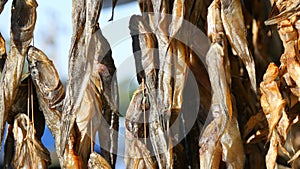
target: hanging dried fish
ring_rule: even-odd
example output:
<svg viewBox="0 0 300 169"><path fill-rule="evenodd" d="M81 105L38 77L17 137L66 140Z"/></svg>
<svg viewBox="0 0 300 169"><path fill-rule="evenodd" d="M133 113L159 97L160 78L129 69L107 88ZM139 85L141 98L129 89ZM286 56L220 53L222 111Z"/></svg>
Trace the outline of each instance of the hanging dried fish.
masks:
<svg viewBox="0 0 300 169"><path fill-rule="evenodd" d="M72 10L73 18L73 32L69 57L69 78L67 84L66 91L66 95L63 106L60 134L61 153L63 154L66 141L75 121L78 110L80 106L81 102L92 72L95 52L95 50L89 51L89 47L93 32L99 18L100 9L102 2L101 0L94 1L86 0L88 1L73 0L73 6Z"/></svg>
<svg viewBox="0 0 300 169"><path fill-rule="evenodd" d="M222 160L227 164L225 165L229 168L244 168L245 158L245 156L243 146L243 142L241 136L237 118L237 113L235 108L234 108L232 117L228 127L222 137L220 143L221 141L222 149ZM234 103L233 106L235 105Z"/></svg>
<svg viewBox="0 0 300 169"><path fill-rule="evenodd" d="M47 168L51 162L50 158L50 154L48 150L44 147L40 140L37 140L34 135L35 135L35 130L33 124L29 120L28 116L24 114L20 114L16 116L13 128L13 132L15 145L15 151L14 156L12 162L13 168Z"/></svg>
<svg viewBox="0 0 300 169"><path fill-rule="evenodd" d="M138 38L138 42L136 39L133 43L133 47L140 46L141 51L137 51L141 53L135 53L135 57L137 65L137 67L141 68L139 71L138 68L136 73L140 73L140 78L139 81L144 81L145 91L144 102L149 102L150 108L146 110L149 111L149 115L145 115L145 112L143 113L145 117L143 117L149 119L149 135L152 146L159 166L163 168L165 167L170 168L172 161L170 153L167 147L168 147L169 138L166 139L163 133L167 126L169 123L161 121L159 119L160 114L164 114L163 112L159 112L157 103L156 99L157 94L156 89L157 80L156 70L158 67L157 63L158 57L157 49L154 48L157 47L157 41L155 35L151 33L151 29L149 25L148 26L143 17L133 16L130 21L130 26L131 34L134 40L135 34ZM169 71L165 76L171 76ZM147 129L144 126L143 130L145 133ZM144 119L144 125L146 125L146 119ZM147 133L144 134L144 137L146 137ZM138 102L137 104L142 104ZM163 128L165 124L165 129ZM136 48L133 49L136 50ZM141 73L140 72L145 72Z"/></svg>
<svg viewBox="0 0 300 169"><path fill-rule="evenodd" d="M34 47L30 47L28 51L28 57L29 69L31 76L33 82L37 91L37 95L39 104L42 110L45 117L46 123L51 132L54 137L55 141L56 151L60 160L60 163L63 164L62 157L60 157L60 143L59 145L60 137L59 133L61 114L62 104L65 94L63 86L60 80L56 69L52 61L48 59L48 57L40 50Z"/></svg>
<svg viewBox="0 0 300 169"><path fill-rule="evenodd" d="M20 85L23 68L25 57L28 47L32 40L33 36L33 32L35 24L36 18L36 10L37 4L35 0L30 0L26 1L20 0L14 0L12 7L11 30L11 46L10 51L6 60L4 68L2 77L0 81L0 130L1 134L0 139L0 144L2 141L3 129L5 125L6 121L12 105L14 103L17 93L18 87L19 83ZM21 19L20 16L24 16Z"/></svg>
<svg viewBox="0 0 300 169"><path fill-rule="evenodd" d="M241 1L239 0L221 0L221 15L222 21L226 35L234 51L242 60L246 67L251 83L252 88L256 93L256 82L255 65L251 52L248 47L246 36L246 31L243 14L242 10Z"/></svg>
<svg viewBox="0 0 300 169"><path fill-rule="evenodd" d="M111 169L111 167L107 161L100 155L95 152L92 152L90 155L90 156L88 164L88 168L91 169Z"/></svg>
<svg viewBox="0 0 300 169"><path fill-rule="evenodd" d="M140 129L143 127L139 122L143 117L143 107L141 107L140 103L142 102L143 98L143 90L140 86L134 93L128 109L126 115L126 139L125 154L126 154L125 158L125 162L126 168L140 169L145 168L153 169L157 168L151 157L150 153L147 147L145 144L143 136L143 131Z"/></svg>
<svg viewBox="0 0 300 169"><path fill-rule="evenodd" d="M278 123L282 115L283 110L284 112L284 107L286 103L282 98L281 94L279 90L279 87L275 80L278 76L279 70L277 66L273 63L271 63L268 68L264 76L264 80L263 81L260 85L261 93L262 93L261 100L261 105L264 112L267 118L270 132L269 139L275 127Z"/></svg>
<svg viewBox="0 0 300 169"><path fill-rule="evenodd" d="M226 38L221 17L220 1L214 0L208 9L208 34L212 42L211 46L206 56L208 68L208 71L212 87L213 96L212 97L212 105L210 111L211 118L201 136L199 145L200 147L200 168L219 168L221 158L229 168L243 168L244 160L244 156L242 150L242 143L236 118L233 114L233 107L230 89L231 79L229 65L225 63L228 59ZM229 139L233 142L228 142Z"/></svg>
<svg viewBox="0 0 300 169"><path fill-rule="evenodd" d="M260 89L262 94L261 99L261 105L264 112L266 116L269 126L269 134L268 139L272 141L270 141L270 147L266 156L266 164L268 169L272 169L275 168L277 156L278 154L279 148L284 151L283 146L287 136L287 131L290 125L290 123L285 112L286 101L282 97L279 88L280 83L276 81L277 77L278 79L279 69L273 62L268 67L263 80L260 85ZM278 137L281 136L282 140Z"/></svg>
<svg viewBox="0 0 300 169"><path fill-rule="evenodd" d="M101 145L101 155L108 161L110 165L114 168L116 163L116 154L118 147L118 141L119 119L119 111L118 107L119 103L119 99L118 86L116 74L116 68L112 57L112 53L111 48L106 38L102 34L101 29L96 27L94 35L95 46L101 47L96 49L94 58L95 57L93 73L92 78L97 77L95 80L92 80L98 89L98 94L100 91L101 97L103 114L101 115L104 119L106 123L99 126L98 134ZM100 82L102 86L96 85L96 81ZM92 45L89 46L92 47Z"/></svg>

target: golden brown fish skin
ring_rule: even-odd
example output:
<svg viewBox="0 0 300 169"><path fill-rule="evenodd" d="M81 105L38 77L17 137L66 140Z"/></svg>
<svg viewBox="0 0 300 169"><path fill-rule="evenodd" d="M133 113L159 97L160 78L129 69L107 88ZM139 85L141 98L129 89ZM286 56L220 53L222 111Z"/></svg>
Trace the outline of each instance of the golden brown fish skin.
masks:
<svg viewBox="0 0 300 169"><path fill-rule="evenodd" d="M37 139L34 135L35 135L35 130L32 122L29 122L29 119L27 115L23 114L20 114L16 116L13 127L13 131L15 147L15 151L12 163L13 168L19 169L23 168L34 169L36 168L41 169L47 169L51 162L50 155L49 151L42 145L41 141Z"/></svg>
<svg viewBox="0 0 300 169"><path fill-rule="evenodd" d="M72 167L85 168L84 164L82 160L75 152L75 142L80 145L77 140L69 140L73 138L73 137L68 138L69 141L68 144L68 151L65 151L63 155L61 155L59 140L60 142L60 122L61 118L62 104L65 94L63 86L61 82L57 71L52 61L40 50L34 47L30 47L28 53L28 60L31 77L37 90L39 104L40 104L46 119L46 123L55 139L55 143L56 151L60 161L60 165L66 168L74 168ZM70 130L72 133L76 132L75 129ZM71 159L76 161L74 162L67 161ZM90 151L90 145L89 148Z"/></svg>
<svg viewBox="0 0 300 169"><path fill-rule="evenodd" d="M39 49L32 46L28 51L28 57L29 69L33 83L36 89L39 104L43 112L46 122L46 123L50 130L55 140L56 152L59 158L61 164L63 164L63 160L60 154L59 138L60 138L59 132L61 115L62 104L65 94L63 85L60 79L57 71L52 61Z"/></svg>
<svg viewBox="0 0 300 169"><path fill-rule="evenodd" d="M37 0L14 0L13 3L12 9L11 26L11 39L12 43L11 46L16 47L23 57L27 52L27 50L31 42L33 37L33 33L35 25L36 19L36 9L38 5L36 1ZM23 16L21 20L19 16Z"/></svg>
<svg viewBox="0 0 300 169"><path fill-rule="evenodd" d="M143 115L143 111L141 106L140 103L142 102L143 98L143 90L140 86L134 93L128 109L127 108L126 119L126 138L125 155L126 153L125 160L124 158L126 168L143 169L145 168L156 169L157 167L153 161L151 157L150 152L145 144L146 143L141 141L145 139L141 130L143 126L138 124Z"/></svg>
<svg viewBox="0 0 300 169"><path fill-rule="evenodd" d="M90 157L88 163L88 169L112 169L110 165L101 155L96 153L97 152L92 152L90 155Z"/></svg>
<svg viewBox="0 0 300 169"><path fill-rule="evenodd" d="M113 57L112 56L112 51L110 45L107 40L103 35L100 28L95 28L96 32L94 34L95 41L97 46L100 46L100 48L95 50L95 54L94 58L95 62L94 65L94 69L96 69L91 77L97 77L101 83L101 89L99 88L100 86L97 87L99 92L101 92L102 108L103 112L102 116L108 125L109 126L100 125L99 132L99 139L103 146L101 149L101 155L108 161L112 168L115 168L116 160L116 154L118 147L118 135L117 135L119 128L119 97L117 81L116 73L116 69Z"/></svg>
<svg viewBox="0 0 300 169"><path fill-rule="evenodd" d="M6 60L4 68L2 72L3 74L0 80L0 140L0 144L2 141L3 129L5 125L8 115L10 112L11 107L15 100L17 93L18 89L18 85L20 85L24 62L28 47L33 37L33 31L35 26L36 16L36 10L37 4L35 0L29 0L25 1L21 0L14 0L13 3L11 13L12 11L11 24L11 46L10 51ZM23 16L20 20L19 16Z"/></svg>
<svg viewBox="0 0 300 169"><path fill-rule="evenodd" d="M76 153L74 149L74 144L76 141L74 137L73 133L70 133L69 138L66 140L68 141L66 147L65 152L63 157L64 159L64 163L62 167L66 169L79 169L86 168L86 166L83 166L82 161L82 159Z"/></svg>
<svg viewBox="0 0 300 169"><path fill-rule="evenodd" d="M68 82L66 88L66 95L63 106L61 125L60 130L61 134L60 139L61 153L63 153L65 148L66 143L68 136L72 129L76 118L76 115L88 83L92 71L94 60L95 50L90 50L90 45L94 42L91 41L93 32L99 18L100 8L102 5L102 0L95 0L97 1L89 0L82 1L80 0L73 0L72 7L72 16L73 32L69 56L69 72Z"/></svg>
<svg viewBox="0 0 300 169"><path fill-rule="evenodd" d="M284 147L283 147L287 137L288 130L291 124L290 120L289 120L285 111L286 101L283 97L281 93L281 89L282 89L280 81L281 76L280 72L282 67L278 68L274 63L270 63L266 72L264 76L263 81L260 85L260 89L262 94L260 99L262 108L265 114L268 124L269 128L268 141L270 140L270 146L267 153L266 158L266 165L268 169L272 169L275 168L277 158L279 150L283 152L287 152Z"/></svg>
<svg viewBox="0 0 300 169"><path fill-rule="evenodd" d="M272 13L272 17L264 22L267 25L277 24L278 31L284 47L284 52L281 56L280 61L281 64L279 68L273 63L270 63L268 68L264 76L264 80L260 85L262 95L261 98L261 105L266 116L269 126L268 142L270 139L270 146L266 158L266 165L268 169L275 169L277 156L280 156L280 152L286 153L290 159L288 163L292 163L299 152L295 153L293 157L290 158L290 154L288 154L286 149L283 146L287 140L288 133L290 132L290 127L293 123L294 117L290 115L291 113L285 111L293 107L296 101L291 101L293 97L300 99L299 87L300 85L300 79L299 48L300 34L299 21L299 9L300 0L294 1L276 1L272 9L277 9L279 13L275 17ZM285 96L288 92L290 96Z"/></svg>
<svg viewBox="0 0 300 169"><path fill-rule="evenodd" d="M227 37L232 47L237 54L241 59L245 65L250 79L251 85L254 91L256 92L256 82L255 65L253 57L249 49L247 42L246 35L246 31L242 9L241 2L240 0L221 0L221 16L223 24L224 29Z"/></svg>
<svg viewBox="0 0 300 169"><path fill-rule="evenodd" d="M243 145L238 126L236 115L233 115L233 107L230 89L231 80L230 69L230 64L227 63L228 59L226 38L221 17L220 0L214 0L208 9L208 15L207 19L208 23L208 35L212 42L211 46L206 56L206 61L213 94L212 99L212 103L210 111L211 120L207 125L200 139L199 145L200 147L200 168L218 168L222 159L226 164L228 168L243 168L245 157L243 151ZM229 139L233 142L228 142Z"/></svg>
<svg viewBox="0 0 300 169"><path fill-rule="evenodd" d="M167 122L170 117L171 111L171 107L164 105L162 107L169 107L170 112L169 110L168 114L165 114L166 110L158 110L156 100L158 95L156 90L157 78L157 74L156 69L158 69L160 65L156 64L159 56L156 49L157 45L157 40L155 34L151 33L152 32L150 26L145 19L141 16L132 16L130 21L131 25L130 26L131 34L133 38L134 42L133 46L134 52L138 49L134 48L138 45L140 49L139 53L135 53L135 59L137 64L137 70L140 75L137 80L144 85L145 91L144 101L149 103L149 108L146 110L149 111L149 118L147 114L147 118L152 122L148 125L149 129L149 133L145 134L150 136L150 141L154 149L155 155L159 166L163 168L170 168L172 165L172 158L168 149L167 145L169 140L164 138L160 134L156 135L153 133L161 133L166 130L169 123ZM172 72L168 71L160 74L167 80L171 80L171 73ZM166 93L165 95L159 98L171 104L172 97L168 97ZM166 83L163 84L161 79L160 83L160 87L171 87ZM159 114L164 114L165 118L161 121L158 120ZM172 67L162 62L160 63L165 64L166 70ZM170 62L170 51L169 54L163 58L167 58ZM139 132L146 129L142 127ZM138 39L139 40L135 40L135 34ZM137 113L144 113L142 112L134 112ZM142 104L138 102L137 104Z"/></svg>

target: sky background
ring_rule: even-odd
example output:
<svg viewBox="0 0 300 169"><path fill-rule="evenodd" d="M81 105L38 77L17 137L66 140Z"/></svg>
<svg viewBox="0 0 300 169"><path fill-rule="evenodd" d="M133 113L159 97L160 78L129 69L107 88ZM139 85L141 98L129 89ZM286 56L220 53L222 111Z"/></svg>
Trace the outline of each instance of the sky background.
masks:
<svg viewBox="0 0 300 169"><path fill-rule="evenodd" d="M50 1L38 1L37 15L37 19L34 34L34 41L32 44L43 51L54 63L63 82L67 80L68 70L68 59L72 30L71 18L72 0L52 0ZM108 40L111 46L116 67L118 68L117 74L119 85L121 114L124 115L129 103L130 93L136 88L135 69L132 51L131 42L128 26L129 18L134 14L140 14L137 2L135 1L129 3L115 6L114 21L108 22L111 16L111 7L107 7L101 10L99 23L104 35ZM0 31L7 42L7 51L9 51L9 40L11 8L12 0L9 0L0 16ZM48 129L47 128L42 139L43 142L49 150L54 150L54 141ZM120 124L119 151L124 153L124 135L125 131L124 126L124 119L121 119ZM117 168L125 168L124 165L123 159L118 158ZM0 163L2 163L3 157L3 151L1 151L1 156ZM52 151L51 155L52 157L56 154ZM95 147L99 150L99 144ZM53 163L55 163L55 159L53 158Z"/></svg>

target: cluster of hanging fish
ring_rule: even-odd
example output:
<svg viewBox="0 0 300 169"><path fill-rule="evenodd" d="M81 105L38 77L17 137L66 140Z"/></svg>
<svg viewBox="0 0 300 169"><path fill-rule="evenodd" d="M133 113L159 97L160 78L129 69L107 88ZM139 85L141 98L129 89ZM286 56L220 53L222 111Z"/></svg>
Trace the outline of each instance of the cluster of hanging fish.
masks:
<svg viewBox="0 0 300 169"><path fill-rule="evenodd" d="M272 169L277 167L296 168L300 167L298 158L300 154L299 131L298 119L300 90L299 37L299 11L300 1L281 0L275 1L245 0L219 0L207 1L193 0L189 1L179 0L170 1L138 0L142 16L131 16L130 27L137 72L137 79L140 85L134 94L126 114L126 152L125 163L127 168L238 168L265 168ZM196 121L193 127L189 130L183 124L188 122L184 114L190 114L189 110L184 109L184 91L188 86L189 76L194 76L197 82L200 98L200 106ZM183 20L193 24L207 35L211 43L208 50L206 45L201 34L197 34L186 28ZM185 131L183 140L178 140L179 131ZM196 52L201 47L205 54ZM174 123L176 118L181 118L180 123ZM280 67L275 66L280 59ZM270 25L277 24L277 29ZM192 39L187 44L185 39Z"/></svg>
<svg viewBox="0 0 300 169"><path fill-rule="evenodd" d="M231 70L228 52L229 45L244 64L248 73L253 92L256 93L255 63L247 44L241 1L237 0L230 1L216 0L209 5L201 1L186 1L182 0L166 1L142 1L138 2L143 16L132 16L130 22L130 29L132 35L138 78L140 85L134 94L126 115L126 155L125 162L127 168L217 168L221 165L221 161L225 162L228 168L243 168L245 159L243 151L243 144L239 130L235 105L231 90ZM200 106L197 118L197 122L182 141L178 140L178 131L187 131L184 125L174 124L175 119L191 112L182 108L183 102L183 92L189 82L187 81L189 73L194 76L198 84L200 99ZM205 30L205 24L207 20L207 34L211 43L209 49L205 49L205 42L200 34L196 34L185 24L184 20L194 25L199 25L197 29ZM208 51L203 54L197 52L196 46ZM206 60L207 73L202 62ZM208 112L209 120L204 124ZM186 119L182 118L180 123L184 124ZM192 39L187 44L185 39ZM200 142L193 141L200 137ZM144 123L138 123L142 119ZM171 128L177 128L174 132Z"/></svg>
<svg viewBox="0 0 300 169"><path fill-rule="evenodd" d="M31 45L37 16L36 8L38 7L36 0L12 0L11 18L10 49L6 55L5 41L1 35L0 42L0 67L2 72L0 82L0 119L1 143L6 123L8 123L4 152L4 168L47 168L51 163L50 153L41 142L46 123L54 138L56 151L62 168L98 168L107 169L114 168L116 161L118 121L119 116L118 109L118 95L117 80L115 74L116 69L114 63L109 43L102 34L98 24L98 20L102 5L102 0L74 0L72 12L73 16L73 32L69 60L69 77L65 91L56 69L51 60L39 49ZM100 155L94 151L94 142L97 131L102 149ZM7 0L0 0L1 13ZM28 63L28 72L23 71L26 58Z"/></svg>
<svg viewBox="0 0 300 169"><path fill-rule="evenodd" d="M299 46L300 40L299 11L300 1L282 0L261 1L255 0L138 0L142 15L131 16L129 27L132 38L132 45L136 66L137 79L139 86L133 95L131 102L126 114L126 153L124 158L126 167L131 169L152 168L269 168L299 168L300 145L299 141L300 79ZM102 5L102 0L73 0L72 18L73 30L69 59L69 75L65 91L52 61L39 49L31 45L37 15L36 10L38 5L36 0L13 0L12 4L10 48L6 53L5 42L0 33L0 67L1 71L0 88L0 128L2 141L6 124L7 128L4 152L4 168L46 168L51 164L50 154L41 141L46 123L54 138L56 151L62 168L115 168L118 137L118 89L114 63L110 46L101 32L98 21ZM101 146L101 155L93 151L93 141L97 131ZM191 101L199 102L193 121L188 118L193 115ZM188 92L193 78L198 90ZM29 73L22 71L27 57ZM1 13L7 0L0 0L0 13ZM187 123L192 123L191 127L187 129ZM117 3L113 0L113 8Z"/></svg>

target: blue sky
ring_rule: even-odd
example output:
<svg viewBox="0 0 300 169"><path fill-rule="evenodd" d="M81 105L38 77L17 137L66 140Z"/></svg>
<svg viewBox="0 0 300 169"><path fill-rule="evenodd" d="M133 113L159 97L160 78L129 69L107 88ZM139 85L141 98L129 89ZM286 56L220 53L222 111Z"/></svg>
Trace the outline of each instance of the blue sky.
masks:
<svg viewBox="0 0 300 169"><path fill-rule="evenodd" d="M50 0L52 1L38 1L39 5L37 9L37 20L34 35L34 46L35 46L43 50L54 63L56 66L60 75L61 79L66 80L67 78L67 73L68 57L71 39L72 30L71 19L71 13L72 1ZM131 44L131 38L129 34L128 24L130 16L134 14L139 14L139 10L137 2L132 2L125 5L117 5L115 10L114 21L108 22L111 16L111 7L102 9L99 22L103 33L110 43L111 45L116 66L118 70L117 74L119 82L135 78L135 70ZM6 5L4 10L0 16L0 31L5 39L9 41L10 23L10 12L12 0L9 0ZM54 142L49 130L46 130L43 137L43 141L48 149L54 149ZM118 159L118 168L124 168L122 159ZM124 140L120 140L120 151L124 151ZM124 133L124 121L121 121L120 130Z"/></svg>

